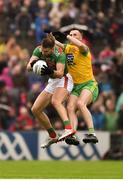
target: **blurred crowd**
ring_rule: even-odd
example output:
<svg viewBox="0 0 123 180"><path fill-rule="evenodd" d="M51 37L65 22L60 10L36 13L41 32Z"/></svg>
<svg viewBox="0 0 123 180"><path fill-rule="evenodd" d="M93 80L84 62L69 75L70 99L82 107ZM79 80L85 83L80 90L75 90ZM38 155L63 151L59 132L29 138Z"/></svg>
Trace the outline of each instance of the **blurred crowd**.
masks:
<svg viewBox="0 0 123 180"><path fill-rule="evenodd" d="M47 81L47 77L45 78L37 76L32 73L27 73L26 66L28 61L35 46L39 45L45 35L44 31L50 30L52 31L56 31L63 27L74 23L88 26L88 31L84 33L84 37L90 48L93 56L92 60L95 77L99 84L100 93L96 102L90 106L90 108L93 118L96 131L97 130L103 130L113 132L123 132L123 1L121 0L52 0L0 0L0 20L1 24L0 29L0 130L7 130L11 131L22 130L42 129L42 128L37 119L34 118L30 110L30 108L38 95L43 89ZM49 105L46 111L56 129L62 129L63 125L58 115L51 105ZM78 112L78 130L85 130L86 126L82 118Z"/></svg>

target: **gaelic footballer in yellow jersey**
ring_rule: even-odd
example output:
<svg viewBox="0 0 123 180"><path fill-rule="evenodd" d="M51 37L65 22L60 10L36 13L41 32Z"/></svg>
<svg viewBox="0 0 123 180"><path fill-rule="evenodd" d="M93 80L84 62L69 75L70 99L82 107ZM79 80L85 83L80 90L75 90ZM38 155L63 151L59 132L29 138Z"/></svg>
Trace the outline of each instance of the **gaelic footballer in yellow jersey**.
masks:
<svg viewBox="0 0 123 180"><path fill-rule="evenodd" d="M77 118L76 111L79 110L82 116L85 121L88 128L89 132L83 140L84 143L96 143L99 141L98 140L95 133L94 128L92 116L87 106L94 101L95 101L98 95L98 88L97 83L94 78L92 69L91 58L91 54L89 49L82 41L82 34L77 30L71 30L67 38L69 42L69 44L63 44L59 42L56 39L55 43L63 49L66 55L67 59L68 71L71 75L73 79L74 83L74 87L68 101L67 108L69 117L72 122L73 128L77 129ZM66 143L75 145L76 140L73 136L72 138L68 138L66 139Z"/></svg>

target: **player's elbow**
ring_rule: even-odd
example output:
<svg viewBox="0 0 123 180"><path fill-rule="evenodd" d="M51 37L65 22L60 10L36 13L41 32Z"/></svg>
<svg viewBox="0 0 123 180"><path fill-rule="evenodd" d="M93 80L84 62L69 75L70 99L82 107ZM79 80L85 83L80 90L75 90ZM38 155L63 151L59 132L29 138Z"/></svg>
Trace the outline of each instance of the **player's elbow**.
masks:
<svg viewBox="0 0 123 180"><path fill-rule="evenodd" d="M54 73L54 77L58 78L62 78L64 74L64 71L62 70L58 70L60 71L55 71Z"/></svg>
<svg viewBox="0 0 123 180"><path fill-rule="evenodd" d="M82 53L83 52L87 52L88 51L88 47L86 45L82 44L79 45L81 46L78 46Z"/></svg>
<svg viewBox="0 0 123 180"><path fill-rule="evenodd" d="M30 63L28 63L26 68L28 72L29 71L33 71L32 70Z"/></svg>
<svg viewBox="0 0 123 180"><path fill-rule="evenodd" d="M64 70L60 70L62 71L59 71L59 78L62 78L64 74Z"/></svg>

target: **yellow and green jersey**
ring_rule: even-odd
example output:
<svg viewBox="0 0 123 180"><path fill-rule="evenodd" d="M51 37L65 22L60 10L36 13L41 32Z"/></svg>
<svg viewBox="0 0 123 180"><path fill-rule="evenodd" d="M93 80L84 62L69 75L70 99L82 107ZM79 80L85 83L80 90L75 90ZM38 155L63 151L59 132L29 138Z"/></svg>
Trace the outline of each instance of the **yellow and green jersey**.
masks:
<svg viewBox="0 0 123 180"><path fill-rule="evenodd" d="M87 52L82 53L77 46L68 44L66 45L65 46L64 51L66 55L67 59L68 71L71 75L73 79L75 85L76 84L80 84L91 80L95 80L93 75L92 66L91 58L91 54L89 50L89 48Z"/></svg>

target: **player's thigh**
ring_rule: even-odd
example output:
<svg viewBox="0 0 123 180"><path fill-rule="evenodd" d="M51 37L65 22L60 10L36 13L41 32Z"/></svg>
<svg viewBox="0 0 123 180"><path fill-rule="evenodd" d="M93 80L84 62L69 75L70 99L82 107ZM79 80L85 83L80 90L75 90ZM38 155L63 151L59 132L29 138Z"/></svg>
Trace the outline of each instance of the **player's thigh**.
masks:
<svg viewBox="0 0 123 180"><path fill-rule="evenodd" d="M80 96L79 97L79 102L80 100L83 104L88 105L92 102L93 98L93 96L92 92L88 89L83 89L81 92Z"/></svg>
<svg viewBox="0 0 123 180"><path fill-rule="evenodd" d="M71 94L68 99L67 104L67 110L70 111L76 111L77 107L77 103L78 97L75 95Z"/></svg>
<svg viewBox="0 0 123 180"><path fill-rule="evenodd" d="M62 103L63 102L66 100L69 95L69 94L68 90L62 87L58 87L58 89L57 87L53 94L52 99L52 101L57 100L57 101Z"/></svg>
<svg viewBox="0 0 123 180"><path fill-rule="evenodd" d="M83 86L80 96L79 100L83 103L87 105L88 105L96 100L98 96L98 92L99 90L98 89L97 82L93 81L89 81L86 85L87 86Z"/></svg>
<svg viewBox="0 0 123 180"><path fill-rule="evenodd" d="M52 94L49 93L45 91L41 92L35 101L33 105L33 108L36 108L38 111L38 109L42 110L49 104L51 100Z"/></svg>
<svg viewBox="0 0 123 180"><path fill-rule="evenodd" d="M66 89L70 94L73 88L73 82L72 78L70 74L67 74L67 75L58 80L58 82L56 86L57 88L60 87L64 88L65 89Z"/></svg>

